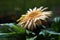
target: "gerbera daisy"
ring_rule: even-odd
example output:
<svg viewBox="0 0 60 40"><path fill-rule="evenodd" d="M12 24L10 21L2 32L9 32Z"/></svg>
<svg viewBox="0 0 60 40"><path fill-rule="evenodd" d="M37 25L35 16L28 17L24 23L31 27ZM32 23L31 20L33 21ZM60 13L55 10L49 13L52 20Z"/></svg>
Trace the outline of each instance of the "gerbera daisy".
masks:
<svg viewBox="0 0 60 40"><path fill-rule="evenodd" d="M21 17L16 21L20 22L17 24L20 25L24 24L24 28L26 28L32 30L36 28L36 24L37 26L42 25L42 20L45 21L46 21L46 18L49 18L51 15L51 11L43 11L47 9L47 7L45 8L43 8L43 6L39 8L34 7L36 8L32 9L29 9L25 15L21 15L23 16Z"/></svg>

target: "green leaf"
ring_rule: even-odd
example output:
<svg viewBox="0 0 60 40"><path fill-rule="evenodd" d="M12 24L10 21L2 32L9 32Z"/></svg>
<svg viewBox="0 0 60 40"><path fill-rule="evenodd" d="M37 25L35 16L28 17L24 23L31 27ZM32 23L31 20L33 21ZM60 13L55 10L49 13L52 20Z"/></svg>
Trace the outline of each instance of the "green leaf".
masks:
<svg viewBox="0 0 60 40"><path fill-rule="evenodd" d="M6 37L16 34L16 32L11 32L9 33L0 33L0 39L2 37Z"/></svg>
<svg viewBox="0 0 60 40"><path fill-rule="evenodd" d="M25 36L25 29L21 27L17 26L17 24L11 23L7 23L5 24L0 24L2 27L3 25L3 29L1 29L0 31L4 30L3 31L3 32L4 33L0 32L0 38L2 38L4 40L5 37L6 39L7 40L16 40L20 39L23 40L23 38L26 39ZM10 31L7 31L8 30ZM7 32L4 32L5 31Z"/></svg>
<svg viewBox="0 0 60 40"><path fill-rule="evenodd" d="M60 17L55 17L52 22L51 27L57 32L59 32L60 28Z"/></svg>
<svg viewBox="0 0 60 40"><path fill-rule="evenodd" d="M17 32L23 34L25 34L25 29L16 25L15 25L10 28L12 28Z"/></svg>
<svg viewBox="0 0 60 40"><path fill-rule="evenodd" d="M7 30L9 30L9 29L13 31L11 32L16 32L21 34L25 34L25 29L22 27L17 26L17 24L11 23L7 23L3 24L0 24L0 25L4 26L3 29L6 29L3 31ZM4 28L4 27L5 27L6 28ZM7 31L7 32L8 32L9 31Z"/></svg>
<svg viewBox="0 0 60 40"><path fill-rule="evenodd" d="M56 23L59 23L60 21L60 17L56 17L52 20Z"/></svg>

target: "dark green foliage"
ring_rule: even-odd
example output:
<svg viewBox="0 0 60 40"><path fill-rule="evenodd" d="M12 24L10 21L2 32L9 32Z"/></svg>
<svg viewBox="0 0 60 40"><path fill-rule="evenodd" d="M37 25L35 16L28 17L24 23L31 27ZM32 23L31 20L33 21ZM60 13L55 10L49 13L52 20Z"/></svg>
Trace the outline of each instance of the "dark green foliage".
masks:
<svg viewBox="0 0 60 40"><path fill-rule="evenodd" d="M53 28L56 32L60 32L60 17L56 17L56 19L55 17L52 23L51 27L53 27Z"/></svg>
<svg viewBox="0 0 60 40"><path fill-rule="evenodd" d="M21 27L20 27L13 23L0 24L1 25L0 30L0 36L1 40L3 39L4 40L18 40L16 39L21 40L19 39L23 40L60 40L60 30L59 32L60 28L60 17L57 17L53 19L51 24L51 28L44 28L46 29L39 28L41 29L40 32L39 31L37 35L36 36L36 32L30 31ZM46 26L45 25L45 27L46 27ZM25 39L23 39L23 38L24 38Z"/></svg>
<svg viewBox="0 0 60 40"><path fill-rule="evenodd" d="M16 25L12 23L8 23L4 24L0 24L2 26L0 30L0 40L21 40L19 39L24 40L26 39L25 36L25 29L17 26L18 25Z"/></svg>

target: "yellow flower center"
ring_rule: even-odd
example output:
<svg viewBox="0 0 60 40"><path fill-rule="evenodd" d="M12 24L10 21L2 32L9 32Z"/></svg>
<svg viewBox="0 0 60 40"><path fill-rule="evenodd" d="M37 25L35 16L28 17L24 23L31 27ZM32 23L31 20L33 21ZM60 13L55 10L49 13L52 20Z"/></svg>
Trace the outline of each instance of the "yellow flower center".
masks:
<svg viewBox="0 0 60 40"><path fill-rule="evenodd" d="M31 12L29 15L28 13L28 17L32 18L36 18L42 15L42 12L40 11L33 11L35 12Z"/></svg>

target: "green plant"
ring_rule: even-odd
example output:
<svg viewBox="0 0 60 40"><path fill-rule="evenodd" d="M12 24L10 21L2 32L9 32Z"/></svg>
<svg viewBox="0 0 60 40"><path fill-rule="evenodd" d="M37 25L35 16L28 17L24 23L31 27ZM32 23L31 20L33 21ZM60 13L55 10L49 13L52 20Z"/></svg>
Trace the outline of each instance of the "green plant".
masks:
<svg viewBox="0 0 60 40"><path fill-rule="evenodd" d="M39 28L41 29L38 33L37 35L36 32L27 30L27 29L17 26L17 24L12 23L0 24L1 25L0 28L0 40L18 40L16 39L21 40L19 39L23 40L60 40L60 30L59 32L60 28L59 29L60 25L60 17L56 17L51 21L50 25L51 23L51 27L49 28L43 28L45 29ZM43 24L43 26L44 26L44 25ZM46 26L45 25L45 27L46 27ZM23 39L23 38L24 38L25 39Z"/></svg>

